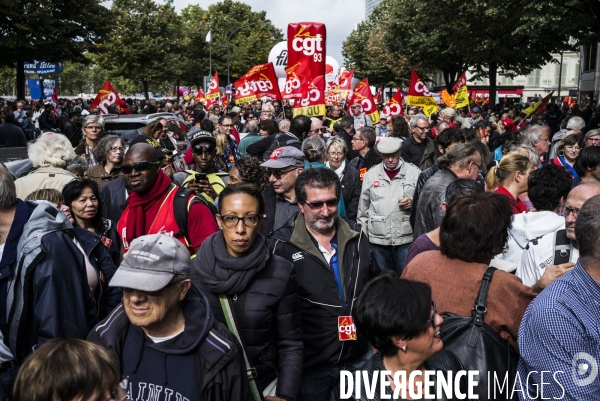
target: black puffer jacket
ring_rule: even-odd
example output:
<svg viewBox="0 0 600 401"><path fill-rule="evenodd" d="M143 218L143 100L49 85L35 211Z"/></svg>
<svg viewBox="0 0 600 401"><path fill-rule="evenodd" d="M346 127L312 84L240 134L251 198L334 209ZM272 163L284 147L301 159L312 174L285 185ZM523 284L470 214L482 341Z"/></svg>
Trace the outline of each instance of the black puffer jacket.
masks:
<svg viewBox="0 0 600 401"><path fill-rule="evenodd" d="M264 388L278 376L277 396L289 400L297 399L300 386L303 363L303 341L298 293L298 284L293 264L280 257L272 255L266 265L250 282L244 292L234 297L235 311L240 327L240 334L248 349L249 356L258 374L259 381ZM217 321L226 324L224 314L217 294L212 293L199 277L195 266L192 270L192 281L206 296Z"/></svg>
<svg viewBox="0 0 600 401"><path fill-rule="evenodd" d="M367 238L358 224L348 222L338 217L336 222L337 234L338 255L346 302L342 303L333 271L311 239L306 228L303 215L299 213L298 218L275 232L272 239L273 253L293 262L298 276L298 293L300 301L302 317L302 329L304 333L304 368L314 368L330 363L336 363L364 356L368 349L368 343L365 337L359 335L357 341L338 341L338 316L351 316L354 302L364 285L378 274L380 270L372 254Z"/></svg>

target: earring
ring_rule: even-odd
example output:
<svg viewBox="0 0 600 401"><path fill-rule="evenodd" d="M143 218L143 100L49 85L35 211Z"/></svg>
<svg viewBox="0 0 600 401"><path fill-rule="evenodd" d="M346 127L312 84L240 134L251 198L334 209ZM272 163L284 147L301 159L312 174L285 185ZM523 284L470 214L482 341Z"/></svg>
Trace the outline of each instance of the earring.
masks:
<svg viewBox="0 0 600 401"><path fill-rule="evenodd" d="M402 349L405 353L407 349L407 348L405 345L403 348L402 346Z"/></svg>

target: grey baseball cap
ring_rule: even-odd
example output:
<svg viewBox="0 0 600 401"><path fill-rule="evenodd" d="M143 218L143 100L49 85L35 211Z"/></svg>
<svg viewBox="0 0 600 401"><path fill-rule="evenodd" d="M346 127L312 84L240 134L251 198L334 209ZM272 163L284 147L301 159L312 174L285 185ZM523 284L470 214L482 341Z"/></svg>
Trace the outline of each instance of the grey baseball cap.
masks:
<svg viewBox="0 0 600 401"><path fill-rule="evenodd" d="M109 284L110 287L122 287L151 292L160 290L169 284L176 274L189 274L191 261L189 252L179 240L165 234L154 234L139 237L133 240L129 249Z"/></svg>
<svg viewBox="0 0 600 401"><path fill-rule="evenodd" d="M300 150L294 147L290 146L285 146L277 149L272 152L270 158L265 162L261 164L261 167L272 168L277 169L289 167L293 166L299 168L304 166L304 153Z"/></svg>

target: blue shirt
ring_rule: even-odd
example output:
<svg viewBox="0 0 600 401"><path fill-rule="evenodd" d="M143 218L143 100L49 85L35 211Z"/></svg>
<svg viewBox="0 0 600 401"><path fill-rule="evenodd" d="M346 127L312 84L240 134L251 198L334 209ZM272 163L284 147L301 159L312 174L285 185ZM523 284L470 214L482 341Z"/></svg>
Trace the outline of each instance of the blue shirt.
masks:
<svg viewBox="0 0 600 401"><path fill-rule="evenodd" d="M539 295L529 306L522 320L518 335L518 343L521 354L518 366L518 371L525 393L519 393L520 400L533 400L537 390L532 384L538 385L537 392L541 391L541 371L551 371L543 376L543 398L569 400L600 400L600 379L598 369L600 361L600 284L594 280L578 261L573 270L556 280ZM528 373L531 373L528 396L526 382ZM554 373L560 371L564 373Z"/></svg>

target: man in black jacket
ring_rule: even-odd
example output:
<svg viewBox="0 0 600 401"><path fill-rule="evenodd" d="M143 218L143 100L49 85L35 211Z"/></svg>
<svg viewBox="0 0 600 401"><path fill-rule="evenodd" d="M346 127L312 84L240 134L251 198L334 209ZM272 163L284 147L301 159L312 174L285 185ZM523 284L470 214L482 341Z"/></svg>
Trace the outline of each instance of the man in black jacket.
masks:
<svg viewBox="0 0 600 401"><path fill-rule="evenodd" d="M308 134L311 126L311 120L307 116L301 115L293 118L290 127L290 132L286 133L282 132L272 135L253 143L247 147L246 152L250 155L256 157L260 160L268 160L269 157L274 150L286 146L292 146L300 150L301 148L301 143Z"/></svg>
<svg viewBox="0 0 600 401"><path fill-rule="evenodd" d="M5 117L5 123L0 125L0 147L27 147L27 141L25 135L23 131L20 127L15 124L15 117L13 113L7 113Z"/></svg>
<svg viewBox="0 0 600 401"><path fill-rule="evenodd" d="M123 301L109 317L95 327L89 335L88 340L107 348L120 364L120 371L130 378L130 383L128 399L177 400L201 401L253 400L247 378L245 363L237 339L224 326L215 320L206 297L190 282L190 258L186 247L178 240L162 233L137 237L133 242L109 285L113 287L122 287Z"/></svg>
<svg viewBox="0 0 600 401"><path fill-rule="evenodd" d="M355 299L365 284L379 273L379 268L371 252L368 241L357 224L351 226L336 213L342 186L337 175L332 169L315 167L306 170L296 179L295 189L300 212L294 224L289 224L276 231L272 240L273 253L293 262L297 273L304 335L304 369L302 375L301 400L320 401L330 401L332 393L339 400L340 370L357 370L370 357L367 339L356 331L351 317Z"/></svg>

